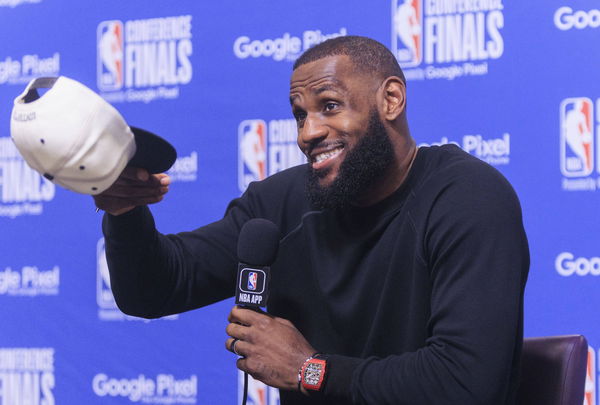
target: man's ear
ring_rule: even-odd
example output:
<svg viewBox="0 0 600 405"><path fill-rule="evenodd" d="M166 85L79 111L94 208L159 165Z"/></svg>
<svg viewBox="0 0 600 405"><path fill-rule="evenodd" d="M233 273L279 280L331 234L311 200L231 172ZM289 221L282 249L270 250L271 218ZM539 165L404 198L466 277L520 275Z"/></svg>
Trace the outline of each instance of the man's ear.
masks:
<svg viewBox="0 0 600 405"><path fill-rule="evenodd" d="M389 121L393 121L397 118L404 112L406 104L406 87L403 81L398 76L391 76L385 79L380 88L382 97L382 108L381 113L384 118Z"/></svg>

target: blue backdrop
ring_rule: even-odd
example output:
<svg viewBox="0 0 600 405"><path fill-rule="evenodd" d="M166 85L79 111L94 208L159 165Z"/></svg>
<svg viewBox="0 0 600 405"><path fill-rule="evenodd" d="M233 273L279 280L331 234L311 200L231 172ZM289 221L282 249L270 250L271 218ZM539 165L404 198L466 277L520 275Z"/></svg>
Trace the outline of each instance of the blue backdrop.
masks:
<svg viewBox="0 0 600 405"><path fill-rule="evenodd" d="M153 207L159 230L166 233L192 229L221 217L227 204L251 182L304 161L295 144L296 131L287 99L292 62L305 48L333 36L351 34L370 36L390 47L404 68L408 81L408 114L412 133L419 144L454 143L496 167L510 180L520 197L532 255L531 273L526 291L525 330L527 336L584 333L590 344L586 404L596 404L596 350L600 345L600 333L594 308L600 307L600 247L598 242L600 189L600 5L592 0L501 1L430 0L326 1L308 0L293 3L272 0L235 2L108 0L82 3L71 0L0 0L0 361L0 402L12 404L84 404L102 403L237 404L239 384L234 355L224 350L226 315L233 301L151 322L125 316L116 309L108 281L100 223L91 199L54 186L27 167L8 137L11 103L32 77L64 75L83 82L113 104L129 122L160 134L173 142L180 156L170 173L174 182L165 201ZM277 404L277 392L253 383L250 396L253 404Z"/></svg>

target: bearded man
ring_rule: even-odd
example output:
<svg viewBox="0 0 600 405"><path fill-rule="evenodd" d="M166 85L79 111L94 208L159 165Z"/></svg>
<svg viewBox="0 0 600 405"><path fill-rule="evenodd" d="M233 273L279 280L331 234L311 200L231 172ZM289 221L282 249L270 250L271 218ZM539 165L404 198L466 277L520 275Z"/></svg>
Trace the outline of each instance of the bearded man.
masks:
<svg viewBox="0 0 600 405"><path fill-rule="evenodd" d="M310 163L286 170L249 186L243 196L231 202L223 219L195 230L175 235L160 235L146 205L160 201L170 185L168 177L128 168L112 188L95 198L96 205L106 211L103 224L113 292L120 308L128 314L152 318L194 309L233 296L237 271L236 245L242 224L255 217L274 221L282 233L277 259L273 264L268 314L237 307L231 310L225 346L240 355L237 368L280 390L281 404L515 404L523 327L523 294L529 266L529 253L518 200L509 183L493 168L452 145L417 148L409 130L406 114L406 88L404 76L393 55L381 44L365 37L334 38L310 49L296 61L290 83L290 103L298 125L298 144Z"/></svg>

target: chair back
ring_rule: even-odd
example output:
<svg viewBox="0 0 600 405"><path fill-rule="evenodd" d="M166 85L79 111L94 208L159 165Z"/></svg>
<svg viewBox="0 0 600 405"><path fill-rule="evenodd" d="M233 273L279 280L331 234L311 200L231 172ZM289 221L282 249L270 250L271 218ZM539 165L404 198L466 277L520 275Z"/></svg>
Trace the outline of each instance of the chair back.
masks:
<svg viewBox="0 0 600 405"><path fill-rule="evenodd" d="M524 339L522 352L520 385L518 395L520 405L583 405L587 362L588 343L583 335L568 335L566 336L559 336L528 338Z"/></svg>

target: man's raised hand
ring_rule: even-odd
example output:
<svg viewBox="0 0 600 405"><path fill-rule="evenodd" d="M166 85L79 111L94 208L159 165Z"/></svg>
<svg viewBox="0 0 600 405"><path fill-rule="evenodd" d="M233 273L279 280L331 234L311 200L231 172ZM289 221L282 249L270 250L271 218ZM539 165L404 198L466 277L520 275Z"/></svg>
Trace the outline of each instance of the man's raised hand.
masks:
<svg viewBox="0 0 600 405"><path fill-rule="evenodd" d="M150 174L145 169L139 168L127 167L114 184L102 193L93 196L96 206L97 207L113 215L120 215L129 211L138 206L151 204L159 202L163 199L168 190L170 183L170 179L168 175L163 173L159 174Z"/></svg>

